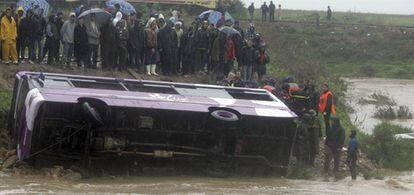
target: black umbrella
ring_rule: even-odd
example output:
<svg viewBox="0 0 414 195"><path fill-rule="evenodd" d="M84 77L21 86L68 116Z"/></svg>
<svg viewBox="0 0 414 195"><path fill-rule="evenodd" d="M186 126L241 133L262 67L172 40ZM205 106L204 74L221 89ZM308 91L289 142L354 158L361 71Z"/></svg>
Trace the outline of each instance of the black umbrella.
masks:
<svg viewBox="0 0 414 195"><path fill-rule="evenodd" d="M92 14L95 14L96 22L97 23L103 23L107 21L109 21L107 20L113 16L108 12L102 9L98 8L92 8L94 9L87 10L82 13L78 18L82 17L86 20L84 21L90 21L90 18Z"/></svg>

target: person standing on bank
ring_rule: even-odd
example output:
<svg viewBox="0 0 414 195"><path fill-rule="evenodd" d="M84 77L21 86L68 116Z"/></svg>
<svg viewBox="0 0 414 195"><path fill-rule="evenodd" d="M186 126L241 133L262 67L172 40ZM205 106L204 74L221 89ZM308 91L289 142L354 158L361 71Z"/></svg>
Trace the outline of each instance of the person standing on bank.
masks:
<svg viewBox="0 0 414 195"><path fill-rule="evenodd" d="M274 20L274 18L276 7L275 5L272 0L269 5L269 22L273 22Z"/></svg>
<svg viewBox="0 0 414 195"><path fill-rule="evenodd" d="M86 27L84 23L84 19L85 18L82 17L78 18L78 23L75 28L74 31L74 53L78 67L81 67L86 65L90 59L88 59L88 40Z"/></svg>
<svg viewBox="0 0 414 195"><path fill-rule="evenodd" d="M70 15L69 19L66 21L64 23L61 28L60 32L62 41L64 46L63 49L63 57L64 63L68 66L70 66L70 63L73 55L74 45L74 30L76 26L75 20L76 18L74 11Z"/></svg>
<svg viewBox="0 0 414 195"><path fill-rule="evenodd" d="M332 11L330 7L331 6L328 6L327 11L327 13L326 18L328 22L331 22L332 16Z"/></svg>
<svg viewBox="0 0 414 195"><path fill-rule="evenodd" d="M2 50L2 58L5 64L9 64L11 59L15 65L18 65L18 56L16 47L17 33L17 24L15 20L12 16L12 9L7 7L5 15L1 19L1 25L0 29L1 29L0 34Z"/></svg>
<svg viewBox="0 0 414 195"><path fill-rule="evenodd" d="M262 15L262 22L266 22L267 18L267 13L269 8L268 7L265 1L261 7Z"/></svg>
<svg viewBox="0 0 414 195"><path fill-rule="evenodd" d="M343 146L345 138L345 129L341 126L339 118L333 116L332 121L333 123L331 128L326 132L325 149L325 155L324 170L327 172L329 169L332 158L334 161L334 166L333 170L335 174L339 171L339 167L341 150Z"/></svg>
<svg viewBox="0 0 414 195"><path fill-rule="evenodd" d="M152 17L147 23L145 33L145 44L144 42L145 50L145 56L146 74L149 76L153 75L155 76L159 76L156 72L157 54L157 47L158 49L157 42L157 35L156 31L157 27L156 19Z"/></svg>
<svg viewBox="0 0 414 195"><path fill-rule="evenodd" d="M326 131L325 130L325 135L326 135L330 127L330 117L332 116L336 116L336 111L334 103L334 98L333 94L329 89L328 85L326 84L322 84L323 92L319 100L319 112L322 113L324 120Z"/></svg>
<svg viewBox="0 0 414 195"><path fill-rule="evenodd" d="M249 7L248 6L248 10L250 17L250 21L252 21L254 16L255 6L254 8L254 4L253 1Z"/></svg>
<svg viewBox="0 0 414 195"><path fill-rule="evenodd" d="M356 165L357 167L357 159L358 155L359 143L356 138L356 131L354 130L352 130L350 136L350 140L348 145L347 156L347 161L346 161L350 169L352 180L356 180L357 174Z"/></svg>
<svg viewBox="0 0 414 195"><path fill-rule="evenodd" d="M97 68L98 51L100 36L100 32L99 27L97 22L96 24L96 18L95 14L91 14L90 18L90 22L88 26L87 24L87 31L89 47L88 54L87 68ZM92 62L91 60L92 57Z"/></svg>

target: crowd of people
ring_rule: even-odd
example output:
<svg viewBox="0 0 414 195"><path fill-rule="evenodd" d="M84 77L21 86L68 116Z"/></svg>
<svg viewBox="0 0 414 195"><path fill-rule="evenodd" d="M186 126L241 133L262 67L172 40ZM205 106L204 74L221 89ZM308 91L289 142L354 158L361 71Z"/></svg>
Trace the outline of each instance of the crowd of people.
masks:
<svg viewBox="0 0 414 195"><path fill-rule="evenodd" d="M270 3L268 6L265 1L260 8L262 16L262 22L266 22L267 21L271 22L275 21L275 13L277 16L277 20L281 20L282 18L282 6L280 3L276 9L276 5L272 2L274 1L270 1ZM248 8L248 11L250 16L250 20L253 20L254 16L255 8L253 1Z"/></svg>
<svg viewBox="0 0 414 195"><path fill-rule="evenodd" d="M72 12L66 16L62 11L43 18L43 10L38 7L26 10L20 7L16 10L15 5L8 7L1 16L2 61L6 64L33 63L42 63L47 56L46 63L50 65L64 64L69 67L74 60L79 67L123 70L129 67L148 75L181 75L188 77L199 72L210 73L216 73L219 81L228 80L228 75L232 75L232 79L236 78L244 81L259 80L266 74L266 65L270 60L266 50L265 42L252 24L245 30L241 27L240 22L229 19L225 20L224 14L216 23L209 22L208 17L198 17L186 25L177 11L170 12L167 19L163 14L153 10L147 18L140 13L123 14L117 3L112 10L108 10L112 16L105 21L97 21L95 13L90 14L86 17L81 14L87 9L83 8L77 13Z"/></svg>

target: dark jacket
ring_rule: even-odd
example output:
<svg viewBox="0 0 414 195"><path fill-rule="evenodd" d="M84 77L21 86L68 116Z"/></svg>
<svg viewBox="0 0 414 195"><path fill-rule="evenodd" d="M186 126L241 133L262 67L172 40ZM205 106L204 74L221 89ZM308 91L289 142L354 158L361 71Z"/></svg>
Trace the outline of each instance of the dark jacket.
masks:
<svg viewBox="0 0 414 195"><path fill-rule="evenodd" d="M84 56L88 51L88 39L86 27L85 25L82 26L78 24L75 28L74 33L74 46L75 56L79 57L79 56L83 54Z"/></svg>
<svg viewBox="0 0 414 195"><path fill-rule="evenodd" d="M53 38L55 40L60 40L60 31L59 31L57 26L56 23L52 22L48 22L46 29L46 37L49 38Z"/></svg>
<svg viewBox="0 0 414 195"><path fill-rule="evenodd" d="M42 37L44 34L46 26L46 22L44 18L39 16L34 16L33 19L34 30L35 36L40 37Z"/></svg>
<svg viewBox="0 0 414 195"><path fill-rule="evenodd" d="M106 23L101 26L101 32L100 41L101 45L107 46L111 46L114 42L115 44L116 36L116 29L113 25L112 23Z"/></svg>
<svg viewBox="0 0 414 195"><path fill-rule="evenodd" d="M118 47L127 48L127 44L129 39L129 31L127 27L121 25L121 22L118 22L118 24L116 28L116 44Z"/></svg>
<svg viewBox="0 0 414 195"><path fill-rule="evenodd" d="M326 134L326 140L325 144L329 147L333 149L338 149L342 147L344 143L345 137L345 129L341 126L339 118L334 117L333 119L332 117L332 125L329 129Z"/></svg>
<svg viewBox="0 0 414 195"><path fill-rule="evenodd" d="M24 17L21 21L18 28L19 36L21 38L31 38L35 36L34 28L34 23L32 19L33 18Z"/></svg>
<svg viewBox="0 0 414 195"><path fill-rule="evenodd" d="M254 5L251 4L248 8L249 13L254 13L255 7L254 9Z"/></svg>
<svg viewBox="0 0 414 195"><path fill-rule="evenodd" d="M164 62L170 63L174 62L177 54L178 49L178 45L177 36L175 30L170 27L167 26L159 31L158 36L158 47L160 51L163 63Z"/></svg>
<svg viewBox="0 0 414 195"><path fill-rule="evenodd" d="M256 62L255 59L255 55L256 51L255 51L254 47L249 47L245 46L244 48L243 46L242 53L241 64L244 66L254 66Z"/></svg>
<svg viewBox="0 0 414 195"><path fill-rule="evenodd" d="M270 13L274 13L276 8L275 4L271 3L269 5L269 11Z"/></svg>
<svg viewBox="0 0 414 195"><path fill-rule="evenodd" d="M262 14L266 14L268 12L268 8L269 9L267 5L263 4L261 7Z"/></svg>
<svg viewBox="0 0 414 195"><path fill-rule="evenodd" d="M129 37L128 48L130 51L134 51L139 52L139 53L143 51L144 43L144 27L142 23L138 21L135 21L134 25L131 27L130 25L129 32Z"/></svg>
<svg viewBox="0 0 414 195"><path fill-rule="evenodd" d="M207 29L199 29L196 34L196 38L197 48L200 49L204 49L209 50L210 48L209 31L208 33Z"/></svg>

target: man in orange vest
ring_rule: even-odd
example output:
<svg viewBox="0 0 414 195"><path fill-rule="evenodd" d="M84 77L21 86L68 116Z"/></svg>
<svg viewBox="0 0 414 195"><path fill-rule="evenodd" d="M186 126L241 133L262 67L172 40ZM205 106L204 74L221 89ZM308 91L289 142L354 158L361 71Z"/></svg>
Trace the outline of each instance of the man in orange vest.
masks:
<svg viewBox="0 0 414 195"><path fill-rule="evenodd" d="M329 88L327 84L323 84L322 89L323 87L323 91L324 91L320 97L319 102L319 106L318 108L320 113L322 113L324 118L325 126L326 129L325 134L326 136L326 131L327 133L330 128L330 120L331 116L336 116L336 109L335 109L333 93L329 90Z"/></svg>

